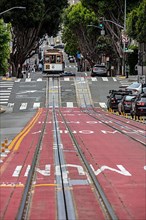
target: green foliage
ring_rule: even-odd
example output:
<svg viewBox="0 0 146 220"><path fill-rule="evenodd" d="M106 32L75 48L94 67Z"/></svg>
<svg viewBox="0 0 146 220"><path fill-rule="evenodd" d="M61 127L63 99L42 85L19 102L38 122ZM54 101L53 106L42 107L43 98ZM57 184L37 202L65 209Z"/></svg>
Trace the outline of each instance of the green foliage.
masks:
<svg viewBox="0 0 146 220"><path fill-rule="evenodd" d="M131 11L131 13L129 13L127 21L127 28L129 36L135 39L139 42L142 43L146 43L146 0L143 0L139 6L139 7L136 8Z"/></svg>
<svg viewBox="0 0 146 220"><path fill-rule="evenodd" d="M12 53L10 59L13 69L13 76L16 72L17 75L18 64L22 65L25 61L27 59L33 56L33 55L40 45L41 39L46 33L50 36L55 36L58 32L60 28L61 16L62 11L68 4L67 0L12 0L0 0L0 7L1 11L4 11L15 6L21 6L26 7L26 10L18 9L11 10L3 15L4 21L7 22L11 22L13 28L12 29L13 44Z"/></svg>
<svg viewBox="0 0 146 220"><path fill-rule="evenodd" d="M2 19L0 19L0 75L4 75L8 70L8 61L10 54L10 26L9 24L7 25L4 23Z"/></svg>
<svg viewBox="0 0 146 220"><path fill-rule="evenodd" d="M87 59L90 63L90 64L98 62L102 54L108 55L112 56L114 54L113 49L112 45L111 47L111 42L108 37L102 36L101 35L101 29L97 27L99 27L99 23L100 17L96 16L93 10L89 9L88 8L83 6L80 1L80 3L71 6L66 9L63 15L63 21L64 25L63 34L63 40L66 45L65 48L66 52L70 53L71 54L76 54L77 51L80 51L86 60Z"/></svg>

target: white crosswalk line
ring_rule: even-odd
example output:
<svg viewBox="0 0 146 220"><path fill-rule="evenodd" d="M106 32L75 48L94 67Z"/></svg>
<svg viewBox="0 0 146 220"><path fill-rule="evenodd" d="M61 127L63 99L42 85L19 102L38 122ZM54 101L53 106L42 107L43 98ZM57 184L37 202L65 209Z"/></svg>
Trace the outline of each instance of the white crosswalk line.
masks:
<svg viewBox="0 0 146 220"><path fill-rule="evenodd" d="M1 87L0 94L0 104L5 105L9 104L8 103L9 98L11 93L11 91L13 87L14 82L9 82L3 81L1 82L0 83L0 89Z"/></svg>
<svg viewBox="0 0 146 220"><path fill-rule="evenodd" d="M40 103L34 103L33 105L33 109L36 109L40 107Z"/></svg>
<svg viewBox="0 0 146 220"><path fill-rule="evenodd" d="M97 78L92 77L91 80L93 81L97 81Z"/></svg>
<svg viewBox="0 0 146 220"><path fill-rule="evenodd" d="M104 81L108 81L108 78L106 77L102 77L103 82Z"/></svg>
<svg viewBox="0 0 146 220"><path fill-rule="evenodd" d="M67 103L67 107L73 107L73 102L67 102L66 105Z"/></svg>
<svg viewBox="0 0 146 220"><path fill-rule="evenodd" d="M113 81L117 81L118 80L114 77L113 76Z"/></svg>
<svg viewBox="0 0 146 220"><path fill-rule="evenodd" d="M65 81L70 81L70 78L69 77L65 77L64 80Z"/></svg>
<svg viewBox="0 0 146 220"><path fill-rule="evenodd" d="M42 81L42 78L38 78L37 81Z"/></svg>
<svg viewBox="0 0 146 220"><path fill-rule="evenodd" d="M27 78L26 77L25 82L30 82L31 80L31 78Z"/></svg>
<svg viewBox="0 0 146 220"><path fill-rule="evenodd" d="M107 108L107 107L106 103L102 102L99 102L99 105L103 108Z"/></svg>
<svg viewBox="0 0 146 220"><path fill-rule="evenodd" d="M16 79L15 82L20 82L22 80L20 79Z"/></svg>
<svg viewBox="0 0 146 220"><path fill-rule="evenodd" d="M0 90L0 92L10 93L10 91L6 90Z"/></svg>
<svg viewBox="0 0 146 220"><path fill-rule="evenodd" d="M3 101L5 102L1 101L3 102L0 101L0 104L7 104L9 102L7 102Z"/></svg>

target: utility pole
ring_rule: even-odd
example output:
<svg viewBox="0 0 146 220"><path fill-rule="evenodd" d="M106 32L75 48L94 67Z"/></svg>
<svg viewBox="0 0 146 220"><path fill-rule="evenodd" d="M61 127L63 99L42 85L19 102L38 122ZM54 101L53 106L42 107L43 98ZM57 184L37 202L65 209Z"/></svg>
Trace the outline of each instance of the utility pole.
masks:
<svg viewBox="0 0 146 220"><path fill-rule="evenodd" d="M126 43L124 40L123 45L123 73L124 77L126 74L126 78L128 78L128 76L126 72L126 55L125 51L126 47L125 48ZM126 34L126 0L125 0L124 5L124 34Z"/></svg>

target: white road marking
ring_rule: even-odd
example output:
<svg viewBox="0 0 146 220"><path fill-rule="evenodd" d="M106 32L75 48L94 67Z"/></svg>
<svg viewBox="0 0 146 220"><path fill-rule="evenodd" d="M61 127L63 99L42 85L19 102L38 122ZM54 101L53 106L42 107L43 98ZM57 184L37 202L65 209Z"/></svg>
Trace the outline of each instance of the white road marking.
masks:
<svg viewBox="0 0 146 220"><path fill-rule="evenodd" d="M113 81L117 81L118 80L114 77L113 76Z"/></svg>
<svg viewBox="0 0 146 220"><path fill-rule="evenodd" d="M70 81L69 77L65 77L64 80L65 81Z"/></svg>
<svg viewBox="0 0 146 220"><path fill-rule="evenodd" d="M67 107L73 107L73 102L67 102Z"/></svg>
<svg viewBox="0 0 146 220"><path fill-rule="evenodd" d="M97 78L92 77L92 79L91 77L92 81L97 81Z"/></svg>
<svg viewBox="0 0 146 220"><path fill-rule="evenodd" d="M20 110L25 110L27 107L27 103L21 103Z"/></svg>
<svg viewBox="0 0 146 220"><path fill-rule="evenodd" d="M27 78L26 77L25 82L30 82L31 80L31 78Z"/></svg>
<svg viewBox="0 0 146 220"><path fill-rule="evenodd" d="M42 78L38 78L37 81L42 81Z"/></svg>
<svg viewBox="0 0 146 220"><path fill-rule="evenodd" d="M106 103L102 102L99 102L99 105L103 108L107 108L107 107Z"/></svg>
<svg viewBox="0 0 146 220"><path fill-rule="evenodd" d="M108 78L106 77L102 77L103 82L104 81L108 81Z"/></svg>
<svg viewBox="0 0 146 220"><path fill-rule="evenodd" d="M33 109L36 109L40 107L40 103L34 103L33 105Z"/></svg>
<svg viewBox="0 0 146 220"><path fill-rule="evenodd" d="M22 79L19 79L15 80L15 82L20 82L21 80Z"/></svg>
<svg viewBox="0 0 146 220"><path fill-rule="evenodd" d="M22 167L23 166L17 166L15 170L12 175L14 177L18 177L21 171Z"/></svg>

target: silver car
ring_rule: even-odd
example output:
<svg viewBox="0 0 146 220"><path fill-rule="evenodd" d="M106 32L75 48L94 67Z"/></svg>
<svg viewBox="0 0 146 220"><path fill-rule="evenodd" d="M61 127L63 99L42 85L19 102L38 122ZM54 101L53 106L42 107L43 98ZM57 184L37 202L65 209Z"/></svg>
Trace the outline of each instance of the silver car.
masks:
<svg viewBox="0 0 146 220"><path fill-rule="evenodd" d="M92 69L91 75L92 77L97 76L107 76L107 69L105 65L97 64L95 64Z"/></svg>

